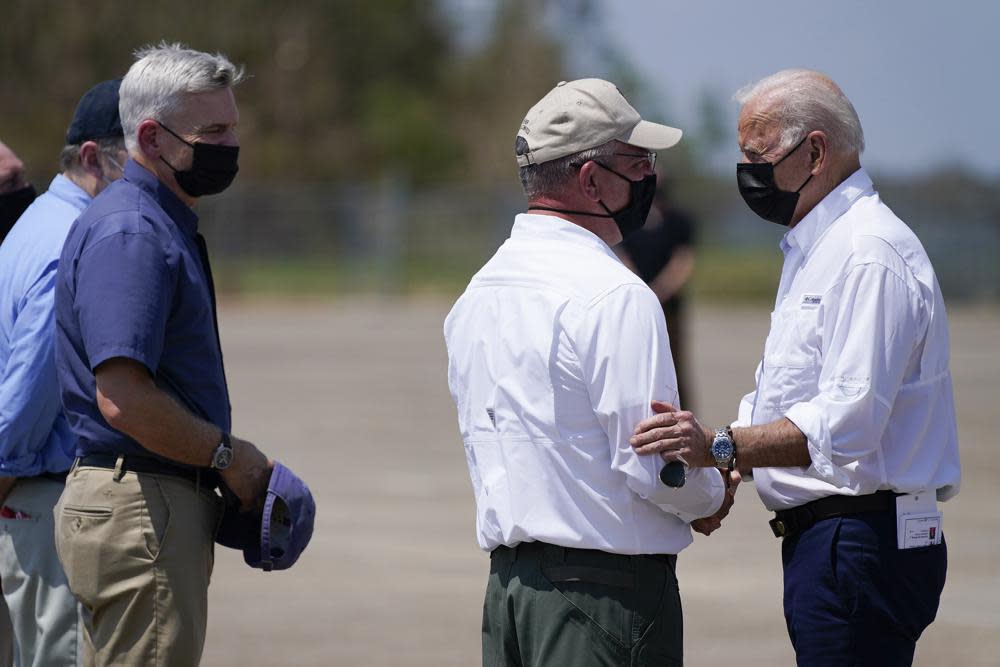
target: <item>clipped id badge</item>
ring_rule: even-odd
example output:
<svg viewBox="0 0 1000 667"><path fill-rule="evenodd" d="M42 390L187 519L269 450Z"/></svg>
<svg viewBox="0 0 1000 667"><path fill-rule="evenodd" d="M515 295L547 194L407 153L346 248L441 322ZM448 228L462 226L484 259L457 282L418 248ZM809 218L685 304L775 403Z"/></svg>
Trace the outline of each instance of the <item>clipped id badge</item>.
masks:
<svg viewBox="0 0 1000 667"><path fill-rule="evenodd" d="M942 542L942 513L937 510L936 492L932 491L926 491L913 494L901 495L896 498L897 542L898 549L907 549L937 545Z"/></svg>

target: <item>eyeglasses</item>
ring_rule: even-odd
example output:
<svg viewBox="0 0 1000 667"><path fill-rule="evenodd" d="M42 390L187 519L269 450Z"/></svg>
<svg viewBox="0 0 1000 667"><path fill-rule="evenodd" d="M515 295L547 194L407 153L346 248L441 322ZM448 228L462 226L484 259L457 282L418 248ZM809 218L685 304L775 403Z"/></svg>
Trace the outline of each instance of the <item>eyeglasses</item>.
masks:
<svg viewBox="0 0 1000 667"><path fill-rule="evenodd" d="M649 170L654 170L657 157L657 153L653 151L648 151L641 153L613 153L614 156L619 156L637 158L643 158L647 160L649 164L648 166Z"/></svg>

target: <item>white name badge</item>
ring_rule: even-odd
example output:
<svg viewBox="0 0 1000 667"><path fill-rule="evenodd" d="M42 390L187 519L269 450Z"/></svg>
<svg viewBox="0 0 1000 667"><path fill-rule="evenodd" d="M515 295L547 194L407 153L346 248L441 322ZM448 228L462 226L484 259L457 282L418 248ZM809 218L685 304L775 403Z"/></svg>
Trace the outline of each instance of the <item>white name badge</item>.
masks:
<svg viewBox="0 0 1000 667"><path fill-rule="evenodd" d="M942 534L942 513L937 511L936 496L934 491L915 493L896 497L897 537L897 543L898 549L908 549L941 544Z"/></svg>

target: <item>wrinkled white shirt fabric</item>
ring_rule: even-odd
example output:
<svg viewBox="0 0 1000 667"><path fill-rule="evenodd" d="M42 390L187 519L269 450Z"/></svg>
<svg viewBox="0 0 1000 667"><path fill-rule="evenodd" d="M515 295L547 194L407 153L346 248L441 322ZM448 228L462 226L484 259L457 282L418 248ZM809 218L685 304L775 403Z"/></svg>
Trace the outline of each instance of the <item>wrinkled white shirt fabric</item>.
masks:
<svg viewBox="0 0 1000 667"><path fill-rule="evenodd" d="M664 486L657 477L663 462L658 456L637 456L628 442L638 421L651 416L650 399L677 400L676 382L661 305L645 284L623 265L607 245L593 233L563 219L549 215L518 214L510 237L472 280L447 317L444 328L449 360L448 376L476 501L478 543L485 550L531 541L624 554L676 554L692 542L689 521L713 514L721 505L725 487L717 469L689 469L686 485L677 489Z"/></svg>
<svg viewBox="0 0 1000 667"><path fill-rule="evenodd" d="M756 389L742 399L736 426L764 424L787 416L806 436L812 463L808 468L755 468L754 483L767 509L788 509L831 494L857 496L887 489L902 493L935 490L939 500L947 500L959 492L960 468L954 403L949 365L949 331L941 291L926 252L913 232L882 202L863 168L841 183L783 237L781 246L785 259L763 358L756 371Z"/></svg>

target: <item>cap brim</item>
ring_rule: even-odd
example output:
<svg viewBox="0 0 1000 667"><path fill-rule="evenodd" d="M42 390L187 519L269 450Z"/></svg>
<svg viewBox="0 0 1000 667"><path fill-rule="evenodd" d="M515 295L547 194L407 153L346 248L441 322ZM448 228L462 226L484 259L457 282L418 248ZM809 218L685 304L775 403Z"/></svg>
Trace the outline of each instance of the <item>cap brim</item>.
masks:
<svg viewBox="0 0 1000 667"><path fill-rule="evenodd" d="M649 150L661 150L669 148L677 144L682 137L683 133L680 129L646 121L641 119L634 128L620 140L626 143Z"/></svg>

